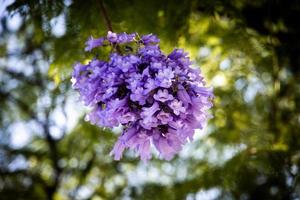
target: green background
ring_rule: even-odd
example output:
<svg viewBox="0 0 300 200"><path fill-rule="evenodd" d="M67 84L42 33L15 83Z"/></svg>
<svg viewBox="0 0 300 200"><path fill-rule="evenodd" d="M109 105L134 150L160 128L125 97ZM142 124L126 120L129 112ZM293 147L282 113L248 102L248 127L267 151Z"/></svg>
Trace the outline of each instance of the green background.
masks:
<svg viewBox="0 0 300 200"><path fill-rule="evenodd" d="M214 87L214 106L211 111L213 117L203 131L197 132L195 140L187 144L179 155L170 161L160 160L154 151L155 157L147 164L142 163L133 152L127 152L122 160L118 162L112 160L109 153L118 135L108 130L91 125L84 120L84 115L88 110L78 99L78 94L72 90L70 78L73 64L78 61L85 62L92 58L92 54L84 52L84 44L89 36L99 37L106 35L107 29L100 7L99 0L26 0L7 1L1 0L0 5L0 96L0 200L38 199L58 200L73 199L149 199L153 200L194 199L206 200L217 199L265 200L270 199L300 199L299 171L300 157L300 23L300 2L296 0L230 0L105 0L104 4L115 32L136 32L140 34L155 33L161 40L161 48L168 54L175 47L184 48L199 67L206 78L208 86ZM99 52L100 57L106 52Z"/></svg>

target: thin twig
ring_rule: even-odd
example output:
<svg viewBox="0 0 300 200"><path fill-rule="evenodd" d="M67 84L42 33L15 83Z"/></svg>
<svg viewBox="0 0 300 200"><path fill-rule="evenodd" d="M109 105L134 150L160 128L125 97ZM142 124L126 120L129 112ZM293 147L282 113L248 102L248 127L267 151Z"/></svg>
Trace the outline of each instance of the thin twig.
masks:
<svg viewBox="0 0 300 200"><path fill-rule="evenodd" d="M104 5L103 0L98 0L99 5L101 10L101 14L102 14L104 19L107 26L108 31L114 32L113 31L112 25L106 10Z"/></svg>
<svg viewBox="0 0 300 200"><path fill-rule="evenodd" d="M103 0L99 0L96 2L98 2L101 12L102 15L106 24L108 31L114 32L113 31L112 24L107 12L107 11L104 5ZM114 46L119 54L121 54L121 50L119 45L117 44L112 45Z"/></svg>

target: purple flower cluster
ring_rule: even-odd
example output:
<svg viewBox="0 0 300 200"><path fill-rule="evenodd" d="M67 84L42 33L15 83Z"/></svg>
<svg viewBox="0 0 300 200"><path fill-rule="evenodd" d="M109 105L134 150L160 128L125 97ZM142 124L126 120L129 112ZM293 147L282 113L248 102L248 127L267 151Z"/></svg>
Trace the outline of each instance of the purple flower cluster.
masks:
<svg viewBox="0 0 300 200"><path fill-rule="evenodd" d="M107 36L98 39L90 38L86 43L85 51L90 51L94 48L101 46L112 46L112 51L107 62L93 58L88 64L76 64L73 73L73 87L78 90L83 101L94 109L86 116L90 122L99 126L112 128L121 125L125 127L112 151L115 160L121 159L124 149L128 148L136 151L144 162L152 158L150 148L152 144L164 159L169 160L180 150L185 143L193 139L195 129L202 129L207 120L210 116L207 111L212 105L213 94L211 89L207 88L199 70L191 68L191 63L186 53L180 49L175 49L169 55L165 55L158 46L159 40L155 35L149 34L140 37L136 34L117 33L108 32Z"/></svg>

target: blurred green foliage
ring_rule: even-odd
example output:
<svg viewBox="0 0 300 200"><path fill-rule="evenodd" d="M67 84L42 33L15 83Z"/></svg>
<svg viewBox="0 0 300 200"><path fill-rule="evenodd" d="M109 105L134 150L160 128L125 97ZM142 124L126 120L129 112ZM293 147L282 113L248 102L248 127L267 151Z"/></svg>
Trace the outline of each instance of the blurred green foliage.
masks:
<svg viewBox="0 0 300 200"><path fill-rule="evenodd" d="M103 199L235 199L247 200L288 199L300 199L299 171L300 159L300 69L300 25L300 2L296 0L285 1L259 0L248 1L244 0L163 0L105 0L104 4L116 32L125 32L153 33L160 36L163 50L169 52L175 47L185 48L200 67L205 76L209 86L213 86L215 93L213 116L205 130L197 134L195 141L186 145L180 155L168 162L155 158L147 164L142 163L129 151L121 162L113 161L109 153L117 137L116 133L88 124L83 118L85 112L83 104L77 100L78 96L71 88L70 76L73 64L78 61L86 62L92 56L83 51L85 41L90 35L97 37L105 35L107 31L99 5L99 0L59 0L53 1L45 0L11 1L1 18L0 39L0 173L0 200L19 199L47 199L51 200L82 199L98 200ZM99 56L106 54L106 50L98 52ZM3 5L9 2L4 0Z"/></svg>

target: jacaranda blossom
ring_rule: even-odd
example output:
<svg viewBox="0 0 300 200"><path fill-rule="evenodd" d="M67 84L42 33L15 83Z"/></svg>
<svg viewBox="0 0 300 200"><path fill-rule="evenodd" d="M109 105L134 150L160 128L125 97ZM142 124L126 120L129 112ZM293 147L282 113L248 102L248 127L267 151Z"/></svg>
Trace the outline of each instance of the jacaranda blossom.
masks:
<svg viewBox="0 0 300 200"><path fill-rule="evenodd" d="M181 49L175 49L168 56L161 51L158 37L152 34L141 36L134 34L108 32L107 36L95 39L91 37L86 43L86 52L98 47L106 48L110 46L112 50L107 60L100 60L95 58L85 65L79 63L75 65L72 77L74 88L79 91L81 98L87 106L92 107L92 111L86 116L90 122L99 126L112 128L120 125L124 125L124 130L111 152L116 160L121 159L123 152L126 148L132 149L145 161L151 159L151 146L155 147L163 159L170 160L180 150L185 143L192 140L195 129L202 129L210 116L207 111L212 105L213 92L210 88L205 87L205 82L199 69L191 68L191 62L187 54Z"/></svg>

